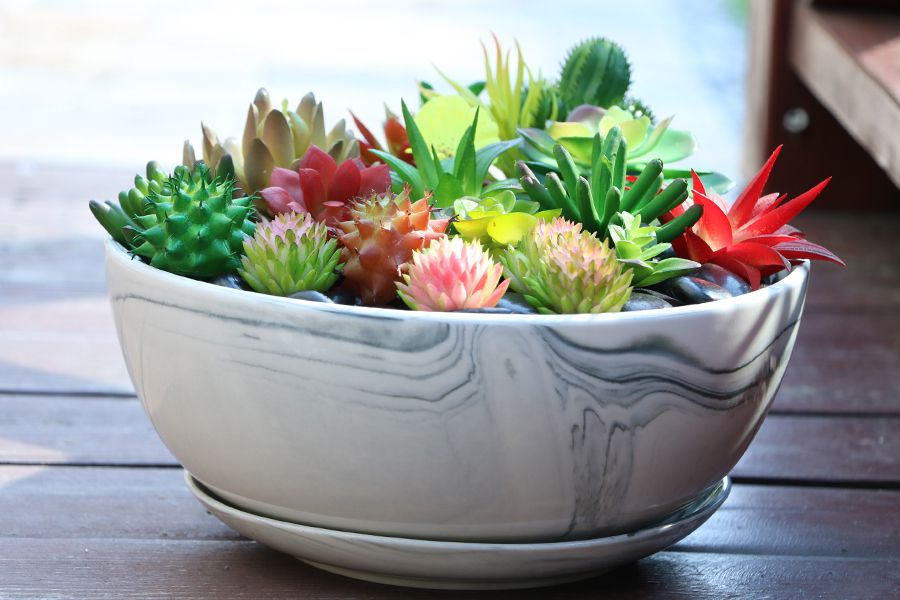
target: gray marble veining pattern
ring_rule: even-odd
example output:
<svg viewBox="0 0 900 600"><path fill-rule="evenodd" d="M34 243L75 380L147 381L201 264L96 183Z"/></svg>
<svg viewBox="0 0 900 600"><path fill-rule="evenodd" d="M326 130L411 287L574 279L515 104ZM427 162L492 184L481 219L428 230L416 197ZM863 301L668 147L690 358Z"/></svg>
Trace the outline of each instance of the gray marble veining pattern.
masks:
<svg viewBox="0 0 900 600"><path fill-rule="evenodd" d="M123 351L137 392L163 441L188 470L218 496L243 509L283 520L333 529L421 539L494 542L576 540L626 532L670 514L726 475L749 445L785 372L802 311L808 273L805 264L774 286L738 298L702 305L628 314L556 316L419 313L322 304L270 297L196 282L146 267L111 243L107 247L109 289Z"/></svg>

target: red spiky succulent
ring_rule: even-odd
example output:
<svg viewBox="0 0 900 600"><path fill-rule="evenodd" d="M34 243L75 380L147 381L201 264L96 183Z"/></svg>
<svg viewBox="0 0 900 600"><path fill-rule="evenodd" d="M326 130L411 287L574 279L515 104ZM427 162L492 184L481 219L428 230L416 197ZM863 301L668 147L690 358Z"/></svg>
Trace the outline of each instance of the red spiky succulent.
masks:
<svg viewBox="0 0 900 600"><path fill-rule="evenodd" d="M372 165L380 161L379 157L371 153L372 150L386 151L410 164L415 164L410 148L410 143L406 129L398 117L386 108L386 119L383 126L387 148L385 149L374 135L351 111L351 115L363 139L357 140L360 150L360 157L366 165Z"/></svg>
<svg viewBox="0 0 900 600"><path fill-rule="evenodd" d="M350 205L355 198L388 192L391 185L389 168L385 165L366 166L360 159L349 159L338 165L330 155L315 146L311 146L300 160L296 169L274 168L269 181L270 186L260 191L260 196L272 214L292 212L311 214L316 220L332 226L350 217Z"/></svg>
<svg viewBox="0 0 900 600"><path fill-rule="evenodd" d="M787 224L814 200L829 182L830 177L792 200L786 200L787 195L775 193L762 196L762 191L781 149L779 145L730 208L721 196L707 192L696 173L693 174L693 197L669 213L663 220L669 220L681 214L693 203L703 206L703 214L699 221L672 243L678 255L702 263L715 263L744 278L754 290L759 287L762 278L787 268L802 259L825 260L844 265L843 261L826 248L806 240L803 233Z"/></svg>
<svg viewBox="0 0 900 600"><path fill-rule="evenodd" d="M344 280L343 288L359 294L365 304L381 305L391 302L397 295L396 282L401 280L400 266L411 260L413 252L427 247L433 240L443 238L448 224L448 219L431 219L429 200L430 194L414 202L409 201L410 190L406 188L398 195L374 195L353 205L350 219L337 225L343 233L338 236L343 247L342 256Z"/></svg>

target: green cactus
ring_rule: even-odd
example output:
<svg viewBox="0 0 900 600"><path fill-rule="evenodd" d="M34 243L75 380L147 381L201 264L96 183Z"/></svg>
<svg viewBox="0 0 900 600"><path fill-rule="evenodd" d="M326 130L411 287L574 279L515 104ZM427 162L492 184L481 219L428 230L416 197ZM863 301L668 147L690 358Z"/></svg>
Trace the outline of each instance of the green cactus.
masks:
<svg viewBox="0 0 900 600"><path fill-rule="evenodd" d="M630 85L630 64L621 46L604 38L591 38L582 42L571 49L562 69L559 85L560 96L567 108L571 109L583 104L588 104L605 108L622 101Z"/></svg>
<svg viewBox="0 0 900 600"><path fill-rule="evenodd" d="M547 174L542 184L526 164L518 162L523 190L545 210L562 209L562 217L583 224L585 230L596 233L602 240L609 237L608 228L611 223L619 223L618 212L625 211L637 216L645 223L651 223L686 200L688 192L686 180L675 180L663 189L663 162L657 159L649 161L626 191L626 145L618 127L613 127L604 139L599 134L594 137L590 174L589 178L582 176L571 155L562 145L557 144L553 151L561 177L552 171ZM699 219L702 209L693 207L683 215L661 227L657 233L660 241L669 242Z"/></svg>
<svg viewBox="0 0 900 600"><path fill-rule="evenodd" d="M145 213L132 218L133 224L123 228L125 241L135 254L149 259L151 266L191 278L210 278L235 271L240 265L243 241L255 231L253 197L234 198L234 179L213 178L205 165L198 164L193 173L185 166L176 167L174 174L160 185L150 184L144 201Z"/></svg>

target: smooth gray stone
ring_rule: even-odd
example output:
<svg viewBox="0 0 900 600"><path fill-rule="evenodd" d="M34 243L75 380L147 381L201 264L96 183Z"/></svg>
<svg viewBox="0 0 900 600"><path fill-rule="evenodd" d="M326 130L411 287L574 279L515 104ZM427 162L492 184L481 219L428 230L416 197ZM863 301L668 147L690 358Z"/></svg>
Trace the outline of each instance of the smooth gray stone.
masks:
<svg viewBox="0 0 900 600"><path fill-rule="evenodd" d="M334 303L332 299L320 292L312 290L304 290L290 295L291 298L299 299L316 302L330 303Z"/></svg>
<svg viewBox="0 0 900 600"><path fill-rule="evenodd" d="M673 307L670 303L655 295L638 292L633 292L631 296L622 308L622 312L628 312L668 308Z"/></svg>
<svg viewBox="0 0 900 600"><path fill-rule="evenodd" d="M732 272L718 265L712 263L708 263L701 266L692 276L702 279L720 286L727 290L733 296L737 296L745 294L751 291L750 285L743 279Z"/></svg>
<svg viewBox="0 0 900 600"><path fill-rule="evenodd" d="M238 275L232 274L226 274L210 280L210 283L217 285L234 289L248 290L249 288L245 282Z"/></svg>
<svg viewBox="0 0 900 600"><path fill-rule="evenodd" d="M666 293L650 288L636 288L633 293L640 293L650 295L668 303L669 305L674 307L683 305L684 303L676 298Z"/></svg>
<svg viewBox="0 0 900 600"><path fill-rule="evenodd" d="M669 280L669 288L674 296L679 299L688 304L696 304L731 298L732 294L723 287L697 277L691 276L681 276Z"/></svg>
<svg viewBox="0 0 900 600"><path fill-rule="evenodd" d="M523 314L538 314L538 311L528 303L522 295L514 292L506 292L495 308L504 309L512 313Z"/></svg>

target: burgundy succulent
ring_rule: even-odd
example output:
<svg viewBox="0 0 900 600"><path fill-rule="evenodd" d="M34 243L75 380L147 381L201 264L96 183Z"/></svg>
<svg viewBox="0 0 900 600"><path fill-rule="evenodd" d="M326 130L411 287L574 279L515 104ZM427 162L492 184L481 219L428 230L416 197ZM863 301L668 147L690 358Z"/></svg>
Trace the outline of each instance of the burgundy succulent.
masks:
<svg viewBox="0 0 900 600"><path fill-rule="evenodd" d="M318 221L334 226L339 222L349 220L351 203L355 198L387 193L391 186L389 166L381 164L367 167L360 159L349 159L338 165L329 154L315 146L311 146L300 160L296 169L273 168L268 187L258 192L272 214L295 212L303 214L309 213Z"/></svg>

